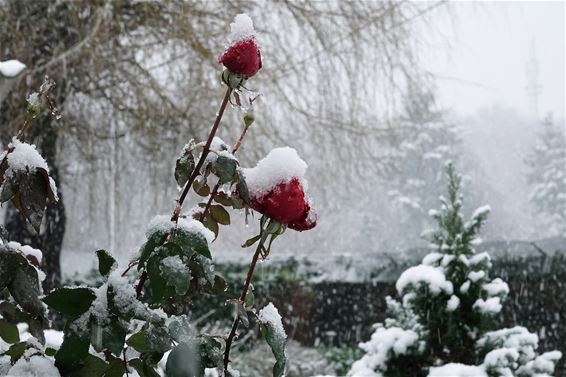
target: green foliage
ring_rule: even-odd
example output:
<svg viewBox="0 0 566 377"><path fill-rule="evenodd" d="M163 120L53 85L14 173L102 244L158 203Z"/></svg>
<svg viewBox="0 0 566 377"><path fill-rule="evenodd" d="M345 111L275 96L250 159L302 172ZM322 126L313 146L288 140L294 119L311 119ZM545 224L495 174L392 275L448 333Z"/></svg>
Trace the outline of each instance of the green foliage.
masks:
<svg viewBox="0 0 566 377"><path fill-rule="evenodd" d="M316 348L333 368L338 376L345 376L350 369L353 363L360 358L363 354L359 348L346 345L336 346L328 346L323 344Z"/></svg>

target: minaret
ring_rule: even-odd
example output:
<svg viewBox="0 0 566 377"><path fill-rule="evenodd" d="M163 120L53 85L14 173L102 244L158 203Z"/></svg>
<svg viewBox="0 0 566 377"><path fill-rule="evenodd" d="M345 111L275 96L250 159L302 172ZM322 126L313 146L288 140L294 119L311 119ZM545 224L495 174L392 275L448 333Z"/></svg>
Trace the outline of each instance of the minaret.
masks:
<svg viewBox="0 0 566 377"><path fill-rule="evenodd" d="M530 110L531 115L537 119L539 118L538 106L538 102L539 96L542 91L542 86L538 83L539 71L539 63L537 58L536 51L535 41L533 38L531 41L529 57L526 64L526 75L527 81L526 92L529 100Z"/></svg>

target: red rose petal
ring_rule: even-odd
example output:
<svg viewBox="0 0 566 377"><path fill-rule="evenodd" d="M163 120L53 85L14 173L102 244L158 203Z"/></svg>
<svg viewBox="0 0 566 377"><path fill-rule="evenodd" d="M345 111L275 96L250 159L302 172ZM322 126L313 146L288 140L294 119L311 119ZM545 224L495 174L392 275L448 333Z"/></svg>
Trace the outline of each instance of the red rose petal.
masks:
<svg viewBox="0 0 566 377"><path fill-rule="evenodd" d="M242 75L249 78L255 75L262 67L261 56L260 52L254 40L252 39L248 39L236 43L228 48L223 55L219 57L218 61L224 65L230 72Z"/></svg>
<svg viewBox="0 0 566 377"><path fill-rule="evenodd" d="M300 221L292 223L288 225L289 228L298 231L304 231L309 230L313 228L317 225L317 215L315 211L307 203L307 209L303 217Z"/></svg>
<svg viewBox="0 0 566 377"><path fill-rule="evenodd" d="M307 210L308 204L305 199L303 188L300 182L296 177L290 181L280 183L266 193L258 196L251 193L251 198L254 209L272 219L283 224L289 224L300 221L304 217Z"/></svg>

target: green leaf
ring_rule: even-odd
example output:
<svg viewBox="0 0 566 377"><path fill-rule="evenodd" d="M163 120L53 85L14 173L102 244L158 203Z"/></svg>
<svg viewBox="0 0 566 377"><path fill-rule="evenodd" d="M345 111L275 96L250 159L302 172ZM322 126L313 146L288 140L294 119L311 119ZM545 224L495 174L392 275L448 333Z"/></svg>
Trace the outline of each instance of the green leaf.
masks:
<svg viewBox="0 0 566 377"><path fill-rule="evenodd" d="M138 271L145 267L145 263L154 252L156 248L163 244L165 236L165 232L159 230L149 235L148 239L144 245L140 249L140 258L138 264Z"/></svg>
<svg viewBox="0 0 566 377"><path fill-rule="evenodd" d="M146 337L147 331L146 333L145 329L134 334L128 338L126 342L128 346L132 347L133 348L140 353L145 353L149 351L149 347L146 342Z"/></svg>
<svg viewBox="0 0 566 377"><path fill-rule="evenodd" d="M228 194L224 193L226 192L217 192L214 197L214 201L225 206L231 206L232 204L232 202Z"/></svg>
<svg viewBox="0 0 566 377"><path fill-rule="evenodd" d="M124 361L120 358L112 358L105 372L104 373L104 377L122 377L125 375L126 371L126 366L124 365Z"/></svg>
<svg viewBox="0 0 566 377"><path fill-rule="evenodd" d="M0 202L3 203L8 201L14 197L18 190L18 179L19 175L17 174L11 176L4 180L1 187L0 198Z"/></svg>
<svg viewBox="0 0 566 377"><path fill-rule="evenodd" d="M221 344L215 339L209 336L199 336L199 349L200 359L202 367L206 368L210 368L221 367L223 364L223 355L221 351Z"/></svg>
<svg viewBox="0 0 566 377"><path fill-rule="evenodd" d="M38 168L35 172L24 175L21 179L19 187L19 191L15 196L17 199L17 207L31 224L38 234L39 233L42 220L48 197L49 183L47 172L43 168Z"/></svg>
<svg viewBox="0 0 566 377"><path fill-rule="evenodd" d="M211 292L217 295L221 294L226 291L227 287L227 283L225 279L221 276L219 275L215 275L214 282L212 286Z"/></svg>
<svg viewBox="0 0 566 377"><path fill-rule="evenodd" d="M138 358L134 359L132 359L128 361L129 365L133 367L139 375L141 377L160 377L160 375L156 372L154 368L146 363L142 360Z"/></svg>
<svg viewBox="0 0 566 377"><path fill-rule="evenodd" d="M0 319L0 338L1 338L6 342L12 344L12 343L16 343L20 341L19 332L17 326L14 324L12 324L1 318Z"/></svg>
<svg viewBox="0 0 566 377"><path fill-rule="evenodd" d="M169 286L173 287L177 295L184 295L187 291L189 287L191 276L190 270L182 261L179 256L172 256L166 258L162 260L159 267L161 271L161 275L166 281ZM172 262L175 262L175 258L181 264L179 265L172 264Z"/></svg>
<svg viewBox="0 0 566 377"><path fill-rule="evenodd" d="M236 305L236 309L237 315L241 322L246 328L249 327L249 320L248 315L243 305L239 300L235 305Z"/></svg>
<svg viewBox="0 0 566 377"><path fill-rule="evenodd" d="M180 316L175 316L171 317L168 323L168 330L170 335L172 339L179 343L187 342L194 337L194 332L195 332L187 315L182 315Z"/></svg>
<svg viewBox="0 0 566 377"><path fill-rule="evenodd" d="M7 287L11 282L15 274L15 272L18 267L18 262L22 264L24 263L23 256L13 252L6 250L0 250L0 291ZM5 248L0 245L0 248Z"/></svg>
<svg viewBox="0 0 566 377"><path fill-rule="evenodd" d="M212 257L209 249L208 242L204 235L199 232L193 231L189 231L180 227L175 231L174 242L183 250L183 254L189 259L195 252L207 258L211 259Z"/></svg>
<svg viewBox="0 0 566 377"><path fill-rule="evenodd" d="M214 268L210 259L204 257L200 255L195 255L194 259L190 261L189 265L194 277L199 278L204 277L209 284L214 284L215 278Z"/></svg>
<svg viewBox="0 0 566 377"><path fill-rule="evenodd" d="M235 177L238 163L235 159L225 156L218 156L214 164L214 169L216 174L219 178L220 183L223 184L233 181Z"/></svg>
<svg viewBox="0 0 566 377"><path fill-rule="evenodd" d="M177 184L182 187L186 184L195 167L194 157L191 151L185 150L182 156L177 159L176 162L174 174Z"/></svg>
<svg viewBox="0 0 566 377"><path fill-rule="evenodd" d="M158 326L151 325L147 328L136 333L128 338L127 344L132 347L137 351L141 353L155 352L158 353L164 353L171 349L171 337L165 327L161 324Z"/></svg>
<svg viewBox="0 0 566 377"><path fill-rule="evenodd" d="M167 360L165 372L167 377L185 377L202 376L204 373L204 369L201 365L200 360L200 353L194 342L188 343L179 343L170 353Z"/></svg>
<svg viewBox="0 0 566 377"><path fill-rule="evenodd" d="M13 279L8 286L11 295L24 310L33 315L40 317L44 317L44 308L42 302L39 300L40 290L37 272L34 267L26 263L25 265L19 265L17 269L15 270Z"/></svg>
<svg viewBox="0 0 566 377"><path fill-rule="evenodd" d="M212 218L213 217L209 215L205 217L203 224L206 228L212 231L215 235L215 239L217 238L219 233L219 229L218 222Z"/></svg>
<svg viewBox="0 0 566 377"><path fill-rule="evenodd" d="M197 180L195 180L193 184L193 188L195 192L196 193L200 196L205 197L209 196L211 191L209 186L207 185L206 180L202 180L204 181L202 183Z"/></svg>
<svg viewBox="0 0 566 377"><path fill-rule="evenodd" d="M110 316L108 322L101 326L102 330L102 343L103 347L111 352L117 356L121 356L125 341L125 338L127 334L128 324L121 320L121 319L114 316Z"/></svg>
<svg viewBox="0 0 566 377"><path fill-rule="evenodd" d="M262 322L261 327L260 325L262 335L266 340L271 349L274 356L275 356L276 362L273 368L273 377L280 377L284 375L287 361L285 353L285 347L286 337L275 327L273 323L269 322Z"/></svg>
<svg viewBox="0 0 566 377"><path fill-rule="evenodd" d="M89 354L89 347L90 343L88 334L78 334L71 328L78 325L70 321L68 321L65 327L63 343L55 355L55 365L64 372L68 371L70 372L78 368L81 363L86 359Z"/></svg>
<svg viewBox="0 0 566 377"><path fill-rule="evenodd" d="M117 266L117 264L114 258L105 250L100 249L102 250L97 250L96 252L98 259L99 264L98 268L101 275L103 276L107 276L110 272L112 270L113 266Z"/></svg>
<svg viewBox="0 0 566 377"><path fill-rule="evenodd" d="M253 291L253 287L254 286L250 285L247 296L246 297L246 307L250 308L253 307L255 299L255 296Z"/></svg>
<svg viewBox="0 0 566 377"><path fill-rule="evenodd" d="M61 288L53 291L42 300L53 309L61 313L70 317L76 317L86 312L90 307L96 296L94 292L91 288L81 287L74 288Z"/></svg>
<svg viewBox="0 0 566 377"><path fill-rule="evenodd" d="M221 205L212 205L210 208L210 213L213 219L220 224L225 225L229 225L230 223L230 216L226 209Z"/></svg>
<svg viewBox="0 0 566 377"><path fill-rule="evenodd" d="M88 354L84 360L82 365L72 370L69 370L66 375L69 377L102 377L108 368L108 364L103 360L93 355Z"/></svg>
<svg viewBox="0 0 566 377"><path fill-rule="evenodd" d="M50 347L46 347L45 351L45 355L50 357L54 356L57 351L57 349Z"/></svg>
<svg viewBox="0 0 566 377"><path fill-rule="evenodd" d="M26 342L22 342L14 344L4 353L7 355L11 357L11 362L14 363L23 355L25 351L29 346L30 345Z"/></svg>
<svg viewBox="0 0 566 377"><path fill-rule="evenodd" d="M245 179L244 175L243 174L240 170L238 170L237 175L238 180L237 185L237 189L240 196L245 203L250 207L252 207L252 204L250 198L249 193Z"/></svg>
<svg viewBox="0 0 566 377"><path fill-rule="evenodd" d="M150 302L154 304L158 304L162 302L166 289L167 283L161 275L160 262L162 258L159 257L159 255L153 255L148 261L146 270L148 274L148 279L146 283L146 288L144 291L146 295Z"/></svg>
<svg viewBox="0 0 566 377"><path fill-rule="evenodd" d="M172 345L171 337L166 327L162 324L157 325L149 324L145 336L146 342L148 346L150 352L160 353L164 353L170 350Z"/></svg>

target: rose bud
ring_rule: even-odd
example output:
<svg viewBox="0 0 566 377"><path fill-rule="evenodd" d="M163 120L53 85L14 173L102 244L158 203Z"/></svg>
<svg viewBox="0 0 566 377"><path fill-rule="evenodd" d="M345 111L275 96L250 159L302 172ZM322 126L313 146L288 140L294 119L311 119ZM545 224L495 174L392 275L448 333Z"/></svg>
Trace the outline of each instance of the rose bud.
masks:
<svg viewBox="0 0 566 377"><path fill-rule="evenodd" d="M231 32L228 38L229 44L226 50L218 59L219 63L222 63L231 73L242 76L243 79L247 79L255 75L262 67L261 54L256 42L254 29L252 20L245 14L239 14L231 25Z"/></svg>

